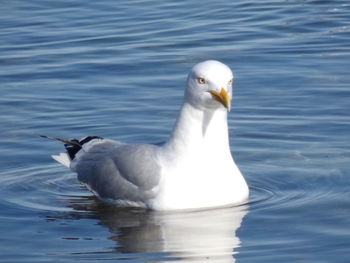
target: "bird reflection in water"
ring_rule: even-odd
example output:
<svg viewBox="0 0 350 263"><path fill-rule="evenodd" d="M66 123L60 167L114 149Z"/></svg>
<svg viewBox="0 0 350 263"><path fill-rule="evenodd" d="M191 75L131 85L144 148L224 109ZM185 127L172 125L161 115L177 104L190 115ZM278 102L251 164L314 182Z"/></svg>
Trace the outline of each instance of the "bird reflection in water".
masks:
<svg viewBox="0 0 350 263"><path fill-rule="evenodd" d="M157 262L162 262L161 256L164 261L193 262L235 262L235 249L240 246L240 240L236 233L240 226L244 217L248 212L248 205L224 208L196 211L172 212L162 212L150 211L142 209L119 208L105 204L93 198L83 199L77 200L71 200L71 206L75 211L79 211L79 219L82 215L81 212L85 211L86 218L93 218L99 220L99 224L107 227L112 235L108 238L116 242L116 246L113 252L119 254L128 254L130 253L147 254L147 257L152 257L151 253L157 253ZM72 212L69 217L74 218L74 212ZM146 255L140 255L141 258Z"/></svg>

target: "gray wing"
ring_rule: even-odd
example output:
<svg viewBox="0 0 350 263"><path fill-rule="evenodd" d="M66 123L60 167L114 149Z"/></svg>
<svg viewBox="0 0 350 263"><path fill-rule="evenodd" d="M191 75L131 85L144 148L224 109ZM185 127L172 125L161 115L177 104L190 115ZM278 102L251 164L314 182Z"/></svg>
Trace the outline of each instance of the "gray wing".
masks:
<svg viewBox="0 0 350 263"><path fill-rule="evenodd" d="M157 186L160 178L160 168L157 163L156 156L158 147L154 145L131 145L109 142L103 142L93 146L86 152L82 153L77 161L74 169L78 174L78 179L85 184L100 197L104 199L123 200L137 202L142 202L153 197L154 193L152 190Z"/></svg>

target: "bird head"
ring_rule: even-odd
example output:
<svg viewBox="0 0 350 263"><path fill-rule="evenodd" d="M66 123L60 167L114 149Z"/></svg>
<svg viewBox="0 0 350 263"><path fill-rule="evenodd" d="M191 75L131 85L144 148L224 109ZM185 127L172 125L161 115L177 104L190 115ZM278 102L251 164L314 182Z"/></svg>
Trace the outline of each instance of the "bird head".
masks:
<svg viewBox="0 0 350 263"><path fill-rule="evenodd" d="M229 67L219 61L209 60L197 64L193 67L187 78L187 87L185 93L185 100L196 108L203 109L225 109L230 112L232 94L233 74Z"/></svg>

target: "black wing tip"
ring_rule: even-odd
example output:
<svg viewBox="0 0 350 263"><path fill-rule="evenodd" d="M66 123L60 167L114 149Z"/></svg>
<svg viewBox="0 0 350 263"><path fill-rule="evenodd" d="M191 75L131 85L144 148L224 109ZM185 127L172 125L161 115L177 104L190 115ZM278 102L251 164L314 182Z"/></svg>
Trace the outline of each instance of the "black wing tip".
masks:
<svg viewBox="0 0 350 263"><path fill-rule="evenodd" d="M81 146L84 145L84 144L89 142L94 139L103 139L102 137L96 136L88 136L84 138L79 141L79 143Z"/></svg>
<svg viewBox="0 0 350 263"><path fill-rule="evenodd" d="M72 161L75 157L75 156L80 150L84 144L89 142L94 139L103 139L102 137L96 136L88 136L80 140L74 139L67 140L53 137L51 137L44 135L39 135L40 137L45 138L51 140L58 141L63 143L70 158Z"/></svg>
<svg viewBox="0 0 350 263"><path fill-rule="evenodd" d="M87 136L79 141L75 139L69 141L74 142L73 144L64 144L64 145L71 160L73 160L78 152L79 152L83 145L91 141L91 140L98 139L103 139L102 137L96 136Z"/></svg>

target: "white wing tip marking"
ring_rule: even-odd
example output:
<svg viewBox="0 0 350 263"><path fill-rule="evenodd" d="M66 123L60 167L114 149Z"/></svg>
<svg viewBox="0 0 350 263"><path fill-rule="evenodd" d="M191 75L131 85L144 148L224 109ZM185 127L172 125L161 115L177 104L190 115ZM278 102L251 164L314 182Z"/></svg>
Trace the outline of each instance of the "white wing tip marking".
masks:
<svg viewBox="0 0 350 263"><path fill-rule="evenodd" d="M52 155L51 157L58 162L67 167L70 168L71 161L67 153L61 153L58 155Z"/></svg>

